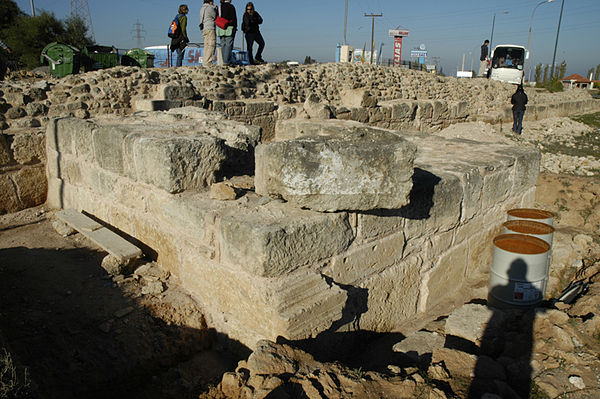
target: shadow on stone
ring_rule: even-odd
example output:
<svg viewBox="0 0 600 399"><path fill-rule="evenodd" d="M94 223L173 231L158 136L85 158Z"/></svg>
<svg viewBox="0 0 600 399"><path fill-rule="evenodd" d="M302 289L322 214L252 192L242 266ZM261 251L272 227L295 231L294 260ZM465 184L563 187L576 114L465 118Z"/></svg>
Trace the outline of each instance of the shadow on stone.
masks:
<svg viewBox="0 0 600 399"><path fill-rule="evenodd" d="M399 209L381 209L365 212L364 213L376 216L389 217L400 217L413 220L422 220L430 218L430 212L433 207L433 200L435 187L441 180L441 178L428 171L419 168L415 168L412 178L413 185L409 195L409 203Z"/></svg>

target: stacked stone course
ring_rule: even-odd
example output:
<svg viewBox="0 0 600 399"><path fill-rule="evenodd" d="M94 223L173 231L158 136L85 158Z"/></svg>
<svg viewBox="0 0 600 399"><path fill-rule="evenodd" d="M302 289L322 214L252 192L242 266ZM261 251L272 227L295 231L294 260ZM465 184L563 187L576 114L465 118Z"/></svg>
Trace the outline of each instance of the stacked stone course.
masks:
<svg viewBox="0 0 600 399"><path fill-rule="evenodd" d="M142 242L168 270L177 275L185 288L201 302L215 327L251 347L260 338L274 339L280 335L290 339L305 339L331 329L359 328L376 331L390 331L411 316L431 309L455 293L447 290L448 285L467 288L466 281L481 281L486 275L490 254L488 243L508 207L532 204L540 154L535 150L457 140L449 140L425 134L411 134L366 128L352 122L312 122L312 131L328 132L328 136L345 137L348 148L362 145L347 136L379 135L381 149L400 143L408 150L402 157L411 171L412 183L404 188L409 203L388 210L373 202L370 209L327 212L310 210L246 190L244 195L233 201L211 200L208 187L235 153L228 151L236 142L249 143L248 152L258 142L252 126L223 120L224 114L186 108L168 113L150 112L123 119L59 119L48 127L49 205L60 208L72 208L90 213ZM227 142L210 131L211 121L232 123L228 131L238 129L237 140ZM164 153L135 150L158 137ZM286 132L296 138L289 143L301 146L309 138L302 128L292 134L288 125ZM284 158L292 152L256 152L258 165L267 157ZM182 152L182 138L212 150ZM389 165L372 165L375 173L390 174ZM371 185L353 193L356 198L368 197ZM188 164L194 165L194 176L212 176L191 181ZM356 155L333 148L336 158ZM329 158L310 162L326 164ZM258 145L277 146L277 142Z"/></svg>

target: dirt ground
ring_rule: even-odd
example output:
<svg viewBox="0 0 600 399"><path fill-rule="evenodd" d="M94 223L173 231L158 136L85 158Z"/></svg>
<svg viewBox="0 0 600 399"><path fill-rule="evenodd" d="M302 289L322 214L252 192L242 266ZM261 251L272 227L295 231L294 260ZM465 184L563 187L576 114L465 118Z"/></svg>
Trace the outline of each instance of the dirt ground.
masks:
<svg viewBox="0 0 600 399"><path fill-rule="evenodd" d="M39 207L18 213L0 216L0 333L15 362L22 367L26 367L34 391L44 398L94 398L117 397L140 398L191 398L217 384L225 371L233 369L243 353L234 354L216 332L207 327L201 313L187 296L178 290L176 281L151 262L143 275L110 277L100 266L105 253L79 234L63 237L52 228L52 214ZM557 213L556 225L558 229L565 228L597 232L600 227L599 201L600 181L599 177L580 177L564 175L541 174L538 182L537 201L539 206ZM148 293L143 289L151 281L161 281L165 290L161 293Z"/></svg>
<svg viewBox="0 0 600 399"><path fill-rule="evenodd" d="M190 299L154 264L149 264L151 270L143 275L111 277L99 266L105 254L79 233L63 238L52 228L52 216L40 207L0 217L0 345L8 348L16 364L27 368L34 392L45 398L96 398L117 397L140 398L178 398L195 397L209 385L218 383L224 371L234 367L238 359L224 350L215 332L207 327L201 313ZM142 294L144 287L151 281L161 281L166 290L161 293Z"/></svg>

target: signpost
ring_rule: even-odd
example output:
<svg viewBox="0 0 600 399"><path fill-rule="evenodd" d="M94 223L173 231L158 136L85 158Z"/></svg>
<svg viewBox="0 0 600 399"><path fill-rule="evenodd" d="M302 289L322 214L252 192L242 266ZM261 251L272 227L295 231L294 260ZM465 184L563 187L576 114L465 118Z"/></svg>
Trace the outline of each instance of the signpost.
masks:
<svg viewBox="0 0 600 399"><path fill-rule="evenodd" d="M409 30L399 26L395 29L389 30L389 36L394 37L393 66L401 66L402 56L402 38L409 35Z"/></svg>

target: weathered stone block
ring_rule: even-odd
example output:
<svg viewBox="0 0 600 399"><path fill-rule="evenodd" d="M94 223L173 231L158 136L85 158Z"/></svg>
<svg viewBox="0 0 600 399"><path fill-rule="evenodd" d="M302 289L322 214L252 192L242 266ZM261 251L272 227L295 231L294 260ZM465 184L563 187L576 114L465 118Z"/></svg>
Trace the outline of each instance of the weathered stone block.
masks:
<svg viewBox="0 0 600 399"><path fill-rule="evenodd" d="M70 129L67 127L70 122L65 119L52 119L48 124L46 132L46 146L51 149L59 152L63 154L73 154L73 148L71 138Z"/></svg>
<svg viewBox="0 0 600 399"><path fill-rule="evenodd" d="M123 174L124 170L123 147L123 143L125 138L129 132L126 126L119 126L101 125L95 130L93 136L94 156L97 163L100 167L118 174Z"/></svg>
<svg viewBox="0 0 600 399"><path fill-rule="evenodd" d="M17 193L21 204L21 209L28 208L43 204L46 201L47 185L44 165L39 164L39 165L23 167L14 174L14 181L17 189Z"/></svg>
<svg viewBox="0 0 600 399"><path fill-rule="evenodd" d="M512 193L515 194L521 193L536 185L540 169L541 159L541 154L539 150L535 148L523 147L512 147L507 153L514 156L516 160L514 168L514 176L512 189Z"/></svg>
<svg viewBox="0 0 600 399"><path fill-rule="evenodd" d="M219 239L221 247L222 259L229 263L239 265L253 275L269 277L287 273L303 265L310 264L337 254L346 249L353 238L353 233L345 213L326 214L296 209L288 204L269 203L265 206L249 210L243 214L237 214L221 217L219 224Z"/></svg>
<svg viewBox="0 0 600 399"><path fill-rule="evenodd" d="M221 169L226 157L226 149L223 141L212 136L180 136L176 137L170 136L164 137L158 136L152 136L140 137L134 141L132 149L137 178L142 182L156 186L171 193L175 193L190 189L195 189L205 187L216 181L216 173Z"/></svg>
<svg viewBox="0 0 600 399"><path fill-rule="evenodd" d="M469 257L468 256L468 244L464 243L454 247L439 259L436 265L427 274L428 276L426 290L427 294L422 297L421 307L426 303L426 307L419 310L429 309L439 303L455 295L455 291L459 289L464 282ZM449 291L447 287L454 287L455 290Z"/></svg>
<svg viewBox="0 0 600 399"><path fill-rule="evenodd" d="M9 139L9 136L4 134L0 133L0 166L7 165L13 162L11 154Z"/></svg>
<svg viewBox="0 0 600 399"><path fill-rule="evenodd" d="M269 196L281 197L299 206L321 211L388 209L397 209L408 203L408 195L412 186L413 162L417 148L393 133L368 131L357 137L353 135L344 135L333 138L317 137L258 145L256 152L256 163L255 180L257 193Z"/></svg>
<svg viewBox="0 0 600 399"><path fill-rule="evenodd" d="M346 89L340 91L341 102L342 106L349 107L349 108L354 107L375 108L377 105L377 98L371 95L368 90L360 89Z"/></svg>
<svg viewBox="0 0 600 399"><path fill-rule="evenodd" d="M406 219L404 232L408 238L424 236L436 232L449 230L458 224L461 212L461 205L463 197L463 190L460 180L454 175L435 169L425 170L416 166L413 177L413 188L410 194L410 202L400 210L402 216Z"/></svg>
<svg viewBox="0 0 600 399"><path fill-rule="evenodd" d="M157 90L159 94L157 99L171 100L193 99L196 94L194 88L190 85L180 85L167 84L159 86Z"/></svg>
<svg viewBox="0 0 600 399"><path fill-rule="evenodd" d="M275 141L282 141L305 137L318 136L359 135L367 131L374 131L376 130L358 122L334 119L316 122L314 120L300 119L290 119L288 120L279 120L276 125L275 132Z"/></svg>
<svg viewBox="0 0 600 399"><path fill-rule="evenodd" d="M18 163L23 165L39 163L45 161L45 136L44 132L30 131L24 133L13 135L12 150L15 159Z"/></svg>
<svg viewBox="0 0 600 399"><path fill-rule="evenodd" d="M372 275L381 271L402 260L403 250L405 243L404 235L400 234L395 234L378 241L372 242L333 258L330 265L326 270L326 274L331 277L337 283L347 285L354 285L359 281L366 279Z"/></svg>
<svg viewBox="0 0 600 399"><path fill-rule="evenodd" d="M10 213L15 212L22 209L17 193L15 184L11 177L12 174L4 173L0 175L0 214Z"/></svg>

